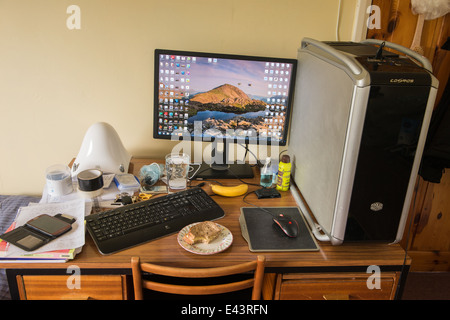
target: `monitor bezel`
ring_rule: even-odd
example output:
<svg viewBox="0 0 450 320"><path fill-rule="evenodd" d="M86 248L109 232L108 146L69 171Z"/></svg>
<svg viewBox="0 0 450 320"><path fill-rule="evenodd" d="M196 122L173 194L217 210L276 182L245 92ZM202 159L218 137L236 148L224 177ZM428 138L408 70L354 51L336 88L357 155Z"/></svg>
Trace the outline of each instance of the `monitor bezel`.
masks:
<svg viewBox="0 0 450 320"><path fill-rule="evenodd" d="M289 85L288 101L286 111L286 118L284 130L283 139L274 141L280 146L286 146L289 134L289 129L293 105L297 67L297 59L259 56L205 52L204 52L164 49L155 49L154 56L154 82L153 117L153 139L174 140L179 141L178 136L169 135L165 136L158 134L158 128L159 98L159 58L160 54L167 54L217 58L222 59L228 59L254 61L289 63L293 65L291 72L291 77ZM228 139L220 138L232 143L240 142L256 144L260 144L260 138L259 135L255 140L251 140L247 137L244 139L238 138ZM217 138L208 136L206 139L202 134L201 141L208 142L213 142ZM265 144L271 145L273 140L269 137L265 137ZM194 135L190 134L191 141L194 141Z"/></svg>

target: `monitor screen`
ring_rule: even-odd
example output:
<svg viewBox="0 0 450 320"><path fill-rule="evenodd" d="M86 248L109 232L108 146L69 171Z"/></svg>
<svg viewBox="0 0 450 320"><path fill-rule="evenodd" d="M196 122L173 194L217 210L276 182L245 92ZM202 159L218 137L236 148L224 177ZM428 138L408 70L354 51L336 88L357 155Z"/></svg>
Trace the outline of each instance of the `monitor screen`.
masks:
<svg viewBox="0 0 450 320"><path fill-rule="evenodd" d="M172 139L176 136L190 137L192 139L211 141L218 138L249 143L254 142L259 143L263 139L269 144L275 141L280 145L286 144L292 102L297 61L293 59L259 57L156 49L155 54L154 138L163 139Z"/></svg>

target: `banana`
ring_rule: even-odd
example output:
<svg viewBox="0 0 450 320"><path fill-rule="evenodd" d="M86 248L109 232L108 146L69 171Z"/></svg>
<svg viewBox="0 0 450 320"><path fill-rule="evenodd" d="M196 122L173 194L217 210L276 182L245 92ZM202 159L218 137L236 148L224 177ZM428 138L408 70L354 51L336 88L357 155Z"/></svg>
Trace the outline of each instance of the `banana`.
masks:
<svg viewBox="0 0 450 320"><path fill-rule="evenodd" d="M245 194L248 190L248 185L246 184L239 184L241 185L233 186L212 185L211 186L212 191L216 194L227 197L232 197L239 196Z"/></svg>

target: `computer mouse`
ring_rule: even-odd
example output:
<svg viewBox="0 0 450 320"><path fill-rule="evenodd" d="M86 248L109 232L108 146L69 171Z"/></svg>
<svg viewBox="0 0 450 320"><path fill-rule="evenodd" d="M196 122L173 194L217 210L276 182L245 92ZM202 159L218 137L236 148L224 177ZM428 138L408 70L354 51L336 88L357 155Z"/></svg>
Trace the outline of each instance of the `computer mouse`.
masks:
<svg viewBox="0 0 450 320"><path fill-rule="evenodd" d="M294 238L298 236L299 229L297 221L295 219L288 215L282 214L278 214L277 216L273 217L273 220L281 229L288 237Z"/></svg>

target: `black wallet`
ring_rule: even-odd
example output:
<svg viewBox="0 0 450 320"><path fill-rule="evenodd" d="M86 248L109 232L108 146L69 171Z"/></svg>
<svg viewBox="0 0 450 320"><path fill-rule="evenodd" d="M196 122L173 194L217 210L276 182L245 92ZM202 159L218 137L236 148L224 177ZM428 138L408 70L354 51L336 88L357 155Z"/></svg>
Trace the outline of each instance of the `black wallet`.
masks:
<svg viewBox="0 0 450 320"><path fill-rule="evenodd" d="M26 251L33 251L48 243L53 240L72 229L72 225L77 219L65 214L59 214L52 216L46 214L42 214L35 218L30 220L25 224L1 235L0 236L1 239Z"/></svg>

